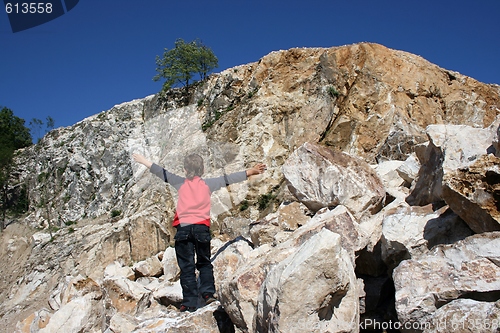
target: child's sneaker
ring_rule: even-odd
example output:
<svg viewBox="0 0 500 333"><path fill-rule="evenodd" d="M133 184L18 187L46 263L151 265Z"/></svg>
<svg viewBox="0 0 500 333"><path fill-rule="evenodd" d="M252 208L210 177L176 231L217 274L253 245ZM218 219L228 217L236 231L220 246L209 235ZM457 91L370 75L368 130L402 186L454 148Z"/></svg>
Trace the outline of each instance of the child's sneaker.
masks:
<svg viewBox="0 0 500 333"><path fill-rule="evenodd" d="M192 312L196 311L196 307L192 307L184 305L181 305L179 309L181 311L179 312L184 312L189 311L187 312Z"/></svg>
<svg viewBox="0 0 500 333"><path fill-rule="evenodd" d="M205 299L205 304L207 305L212 303L216 301L217 301L215 297L213 295L207 294L203 296L204 301Z"/></svg>

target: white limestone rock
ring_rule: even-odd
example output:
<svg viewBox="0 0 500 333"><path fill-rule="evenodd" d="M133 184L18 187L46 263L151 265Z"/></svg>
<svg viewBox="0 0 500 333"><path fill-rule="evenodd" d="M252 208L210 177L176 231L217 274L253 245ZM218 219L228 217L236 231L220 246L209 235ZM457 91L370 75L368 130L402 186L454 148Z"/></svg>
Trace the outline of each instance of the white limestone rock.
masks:
<svg viewBox="0 0 500 333"><path fill-rule="evenodd" d="M428 205L423 207L411 206L404 202L402 202L390 212L388 212L383 221L381 243L381 254L382 258L389 268L395 268L403 259L417 258L421 255L428 252L434 246L441 244L450 244L463 239L473 234L473 233L463 221L446 206L434 211L432 205Z"/></svg>
<svg viewBox="0 0 500 333"><path fill-rule="evenodd" d="M177 263L177 261L174 247L167 247L164 252L161 262L163 269L163 276L164 280L172 282L178 280L180 273L180 269Z"/></svg>
<svg viewBox="0 0 500 333"><path fill-rule="evenodd" d="M401 323L423 322L430 322L443 316L443 312L438 312L442 307L460 298L477 297L487 300L497 300L497 296L500 290L500 251L500 233L494 232L471 236L463 240L450 245L443 245L435 247L432 252L418 258L403 261L394 271L393 275L396 291L396 310Z"/></svg>
<svg viewBox="0 0 500 333"><path fill-rule="evenodd" d="M456 170L466 168L472 164L480 157L489 153L493 140L497 134L498 124L500 120L499 116L495 122L486 128L480 128L463 125L429 125L426 131L430 141L425 149L417 150L418 158L422 166L420 169L418 178L407 201L412 205L422 206L430 203L434 203L443 200L443 177Z"/></svg>
<svg viewBox="0 0 500 333"><path fill-rule="evenodd" d="M257 331L290 332L309 332L313 331L324 332L331 331L358 332L359 312L359 297L356 279L351 261L346 251L341 249L341 237L327 229L323 229L297 249L297 252L281 262L269 272L262 286L257 309Z"/></svg>
<svg viewBox="0 0 500 333"><path fill-rule="evenodd" d="M135 273L133 269L131 267L127 266L122 266L118 261L114 261L114 262L105 267L104 274L104 278L119 277L124 277L130 280L135 280Z"/></svg>
<svg viewBox="0 0 500 333"><path fill-rule="evenodd" d="M340 152L336 152L316 144L306 143L293 152L283 166L283 173L288 182L290 190L299 201L315 212L324 207L334 207L340 204L346 206L359 221L362 217L374 214L382 208L382 202L385 197L385 190L381 181L371 167L362 160Z"/></svg>
<svg viewBox="0 0 500 333"><path fill-rule="evenodd" d="M157 277L163 274L163 267L160 261L157 256L152 256L143 261L137 262L132 268L137 275L145 277Z"/></svg>

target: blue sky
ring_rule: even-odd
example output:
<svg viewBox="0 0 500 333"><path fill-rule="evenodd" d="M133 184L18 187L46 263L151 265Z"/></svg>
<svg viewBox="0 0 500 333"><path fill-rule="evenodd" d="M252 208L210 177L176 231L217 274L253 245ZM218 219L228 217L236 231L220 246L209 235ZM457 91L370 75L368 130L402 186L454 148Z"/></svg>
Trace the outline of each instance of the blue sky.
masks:
<svg viewBox="0 0 500 333"><path fill-rule="evenodd" d="M219 67L216 72L238 65L256 61L272 51L297 47L327 47L364 42L375 42L391 48L414 53L446 69L454 70L483 82L500 84L500 0L454 1L449 0L391 1L356 0L260 1L236 0L228 1L186 0L180 1L158 0L80 0L76 7L59 18L28 30L12 33L4 7L0 13L0 105L12 109L15 115L29 121L33 118L45 119L50 115L55 121L56 127L72 125L85 118L111 108L117 104L153 94L161 90L161 83L151 80L155 73L155 57L162 54L164 48L172 48L177 37L189 41L198 38L213 50L219 60Z"/></svg>

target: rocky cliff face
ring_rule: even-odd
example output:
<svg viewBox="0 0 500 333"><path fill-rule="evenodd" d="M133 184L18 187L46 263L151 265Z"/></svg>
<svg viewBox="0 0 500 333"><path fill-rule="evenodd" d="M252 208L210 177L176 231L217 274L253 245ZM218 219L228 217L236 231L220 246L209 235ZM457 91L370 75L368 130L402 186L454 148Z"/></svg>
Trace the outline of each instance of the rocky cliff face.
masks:
<svg viewBox="0 0 500 333"><path fill-rule="evenodd" d="M392 321L407 325L410 331L440 332L437 322L494 323L498 321L497 295L500 290L497 237L500 227L498 149L500 86L480 83L471 78L438 67L417 56L367 43L326 49L294 49L270 53L257 62L232 68L210 77L184 97L174 91L161 101L156 95L125 103L69 127L53 130L39 144L17 153L12 194L26 187L31 208L23 219L12 221L2 236L1 314L8 332L163 332L169 330L218 332L227 329L240 332L354 332ZM175 231L169 226L174 214L176 193L130 159L135 151L181 175L183 155L195 151L205 158L205 176L241 170L261 161L269 166L265 174L220 191L213 196L213 251L219 302L185 315L175 310L181 298L176 263L170 247ZM445 265L445 273L432 275L432 268ZM487 310L470 314L473 307Z"/></svg>

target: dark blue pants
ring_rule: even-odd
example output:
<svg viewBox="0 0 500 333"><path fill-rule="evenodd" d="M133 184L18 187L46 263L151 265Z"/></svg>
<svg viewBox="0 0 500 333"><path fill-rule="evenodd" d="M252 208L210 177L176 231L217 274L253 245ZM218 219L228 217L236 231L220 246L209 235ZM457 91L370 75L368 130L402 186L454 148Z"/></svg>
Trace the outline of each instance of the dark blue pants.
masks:
<svg viewBox="0 0 500 333"><path fill-rule="evenodd" d="M209 227L205 225L187 225L189 226L178 227L175 237L175 248L177 260L181 272L180 277L181 286L183 291L183 305L193 307L197 306L199 293L203 296L208 294L213 295L215 291L213 271L213 267L210 260L211 253L210 244L211 237ZM195 269L198 269L200 282L199 289L197 283Z"/></svg>

